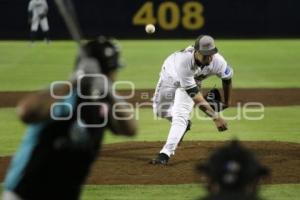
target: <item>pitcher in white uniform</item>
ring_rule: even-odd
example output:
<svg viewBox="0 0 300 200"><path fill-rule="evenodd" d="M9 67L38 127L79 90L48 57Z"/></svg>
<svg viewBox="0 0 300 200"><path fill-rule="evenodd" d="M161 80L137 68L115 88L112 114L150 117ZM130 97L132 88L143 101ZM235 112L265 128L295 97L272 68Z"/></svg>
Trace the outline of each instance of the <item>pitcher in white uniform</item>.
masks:
<svg viewBox="0 0 300 200"><path fill-rule="evenodd" d="M165 165L168 163L170 156L175 154L175 151L178 145L185 133L190 127L190 115L195 105L201 109L207 116L211 117L219 131L223 131L227 130L227 124L218 113L214 111L212 107L207 102L200 91L201 81L209 76L216 75L222 80L224 95L224 103L227 108L230 104L231 94L231 79L233 75L233 70L227 63L223 56L219 54L212 37L207 35L202 35L197 38L194 46L190 46L183 50L171 54L164 62L160 73L160 77L157 85L153 100L153 105L154 113L159 117L169 120L171 124L167 140L157 157L152 160L151 164Z"/></svg>
<svg viewBox="0 0 300 200"><path fill-rule="evenodd" d="M31 0L28 5L29 21L30 21L31 29L31 41L34 42L34 39L35 41L37 34L38 28L40 25L43 32L46 41L49 42L49 26L47 17L48 11L48 5L46 1L47 0Z"/></svg>

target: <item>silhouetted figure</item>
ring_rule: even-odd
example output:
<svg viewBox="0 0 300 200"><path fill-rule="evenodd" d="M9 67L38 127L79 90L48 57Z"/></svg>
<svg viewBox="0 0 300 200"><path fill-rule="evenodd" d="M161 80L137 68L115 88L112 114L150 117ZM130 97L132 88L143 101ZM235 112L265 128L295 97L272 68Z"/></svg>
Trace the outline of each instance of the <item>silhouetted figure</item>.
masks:
<svg viewBox="0 0 300 200"><path fill-rule="evenodd" d="M214 153L210 157L206 163L202 163L197 166L198 170L206 175L207 179L207 187L209 194L205 197L199 199L204 200L256 200L260 199L258 196L258 185L259 181L263 176L268 175L269 171L266 167L262 166L251 151L242 146L238 141L232 141L231 143L220 148Z"/></svg>

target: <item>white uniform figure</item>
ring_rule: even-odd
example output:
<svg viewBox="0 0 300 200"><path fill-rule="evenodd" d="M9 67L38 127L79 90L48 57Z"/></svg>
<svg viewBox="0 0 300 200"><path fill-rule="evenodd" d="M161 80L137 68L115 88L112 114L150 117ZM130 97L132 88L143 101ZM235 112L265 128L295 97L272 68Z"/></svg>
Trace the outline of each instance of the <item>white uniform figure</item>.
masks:
<svg viewBox="0 0 300 200"><path fill-rule="evenodd" d="M167 140L158 157L152 161L152 164L167 164L169 157L174 154L177 147L187 128L192 110L194 106L194 101L188 93L187 90L194 88L200 85L202 80L210 76L215 75L224 80L231 79L233 75L233 71L224 58L218 53L213 53L211 61L207 66L198 66L194 57L195 49L192 45L185 49L185 50L176 52L170 55L164 62L161 69L160 76L153 99L153 105L154 113L161 118L165 118L171 121L171 126ZM162 162L156 159L165 159L166 162Z"/></svg>
<svg viewBox="0 0 300 200"><path fill-rule="evenodd" d="M31 37L32 41L34 41L39 27L40 25L43 32L44 32L45 38L48 42L49 40L49 35L48 37L49 31L49 26L47 17L48 9L48 5L46 1L47 0L31 0L29 3L28 7L28 11L30 16L31 28Z"/></svg>

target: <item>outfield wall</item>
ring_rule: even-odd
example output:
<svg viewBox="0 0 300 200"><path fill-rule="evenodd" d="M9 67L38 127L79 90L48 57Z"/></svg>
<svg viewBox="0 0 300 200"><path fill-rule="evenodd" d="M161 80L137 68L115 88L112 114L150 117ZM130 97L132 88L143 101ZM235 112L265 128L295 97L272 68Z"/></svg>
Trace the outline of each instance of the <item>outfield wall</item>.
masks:
<svg viewBox="0 0 300 200"><path fill-rule="evenodd" d="M87 1L77 0L73 0L77 9L81 26L86 37L93 37L100 34L111 35L120 38L143 38L148 37L144 31L144 25L148 23L154 23L158 28L157 34L150 37L157 38L193 38L200 33L208 33L218 37L300 37L300 15L298 10L300 6L300 0L189 0L179 0L175 1L161 0L152 1L144 0L111 0L107 1L91 0ZM27 17L27 5L28 1L20 0L0 0L0 39L24 39L28 38L29 27ZM49 17L52 38L59 38L64 39L69 37L68 33L62 20L58 14L53 0L48 0L50 8Z"/></svg>

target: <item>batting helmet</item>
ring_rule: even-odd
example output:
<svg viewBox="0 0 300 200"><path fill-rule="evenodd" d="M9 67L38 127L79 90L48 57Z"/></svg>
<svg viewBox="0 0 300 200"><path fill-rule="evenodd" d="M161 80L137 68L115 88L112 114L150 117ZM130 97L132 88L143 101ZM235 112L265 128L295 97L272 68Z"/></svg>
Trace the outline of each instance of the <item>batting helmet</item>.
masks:
<svg viewBox="0 0 300 200"><path fill-rule="evenodd" d="M123 66L120 60L120 48L116 41L110 38L102 36L101 35L98 39L87 42L83 47L88 57L90 57L94 58L98 61L100 68L100 69L103 74L107 74L111 71L113 71Z"/></svg>
<svg viewBox="0 0 300 200"><path fill-rule="evenodd" d="M243 147L237 141L233 141L229 144L217 150L209 159L207 163L202 164L198 165L198 169L203 172L214 182L219 184L222 189L241 189L248 185L252 183L262 176L267 175L269 171L266 167L262 166L255 157L254 154L247 149Z"/></svg>

